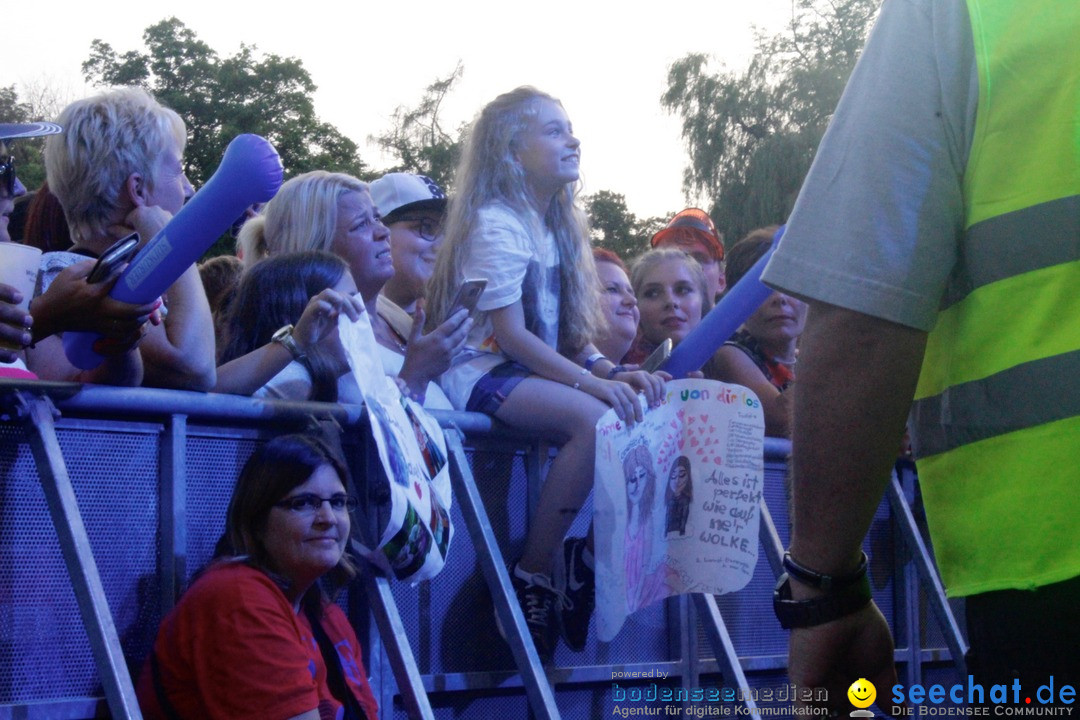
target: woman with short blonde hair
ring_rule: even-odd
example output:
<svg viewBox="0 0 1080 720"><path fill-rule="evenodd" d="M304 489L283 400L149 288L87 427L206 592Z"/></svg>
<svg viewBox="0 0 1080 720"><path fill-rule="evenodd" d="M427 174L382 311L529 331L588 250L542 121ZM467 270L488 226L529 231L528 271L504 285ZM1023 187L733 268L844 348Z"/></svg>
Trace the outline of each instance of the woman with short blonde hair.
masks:
<svg viewBox="0 0 1080 720"><path fill-rule="evenodd" d="M46 141L45 160L50 190L61 202L75 243L107 234L109 227L117 222L117 214L124 206L124 188L130 175L136 174L142 177L147 193L155 190L160 173L159 163L163 150L172 149L181 157L186 145L187 133L185 124L176 112L160 104L142 88L123 87L73 102L62 111L58 121L65 129L63 134L51 137Z"/></svg>
<svg viewBox="0 0 1080 720"><path fill-rule="evenodd" d="M115 242L135 231L146 243L161 232L195 192L184 171L185 125L178 115L152 98L144 89L127 87L114 89L71 103L59 114L63 132L49 137L44 148L48 185L62 205L73 243L69 251L47 253L42 257L40 288L43 293L63 271L90 258L100 258ZM161 296L167 312L162 323L149 328L138 349L143 368L140 384L157 387L203 391L211 389L216 381L213 320L197 269L192 263ZM69 363L57 335L44 340L27 352L27 366L42 378L64 381L99 382L114 384L139 384L140 378L136 372L107 377L106 363L92 370L82 370Z"/></svg>

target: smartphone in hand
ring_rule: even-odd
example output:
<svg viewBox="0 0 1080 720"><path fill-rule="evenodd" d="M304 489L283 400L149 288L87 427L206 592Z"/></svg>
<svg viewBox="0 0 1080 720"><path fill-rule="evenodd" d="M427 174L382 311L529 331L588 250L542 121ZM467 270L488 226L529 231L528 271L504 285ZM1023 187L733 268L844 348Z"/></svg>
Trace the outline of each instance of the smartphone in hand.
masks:
<svg viewBox="0 0 1080 720"><path fill-rule="evenodd" d="M466 308L471 316L476 307L479 300L483 293L487 283L487 279L469 279L464 281L454 299L451 310L447 317L454 315L461 308Z"/></svg>
<svg viewBox="0 0 1080 720"><path fill-rule="evenodd" d="M646 372L652 373L659 369L667 360L671 354L673 345L671 338L667 338L649 355L641 365L640 369Z"/></svg>
<svg viewBox="0 0 1080 720"><path fill-rule="evenodd" d="M108 281L118 274L120 268L134 256L140 240L139 234L135 232L117 241L100 256L87 278L89 285Z"/></svg>

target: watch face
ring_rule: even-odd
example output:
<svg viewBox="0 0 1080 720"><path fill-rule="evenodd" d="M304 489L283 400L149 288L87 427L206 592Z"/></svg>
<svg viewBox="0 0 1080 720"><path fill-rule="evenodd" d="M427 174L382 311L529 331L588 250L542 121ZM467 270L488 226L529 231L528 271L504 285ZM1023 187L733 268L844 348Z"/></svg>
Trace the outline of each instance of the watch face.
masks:
<svg viewBox="0 0 1080 720"><path fill-rule="evenodd" d="M272 335L271 342L278 343L287 349L294 359L298 361L302 359L305 355L293 337L294 326L290 324L283 327L278 330Z"/></svg>

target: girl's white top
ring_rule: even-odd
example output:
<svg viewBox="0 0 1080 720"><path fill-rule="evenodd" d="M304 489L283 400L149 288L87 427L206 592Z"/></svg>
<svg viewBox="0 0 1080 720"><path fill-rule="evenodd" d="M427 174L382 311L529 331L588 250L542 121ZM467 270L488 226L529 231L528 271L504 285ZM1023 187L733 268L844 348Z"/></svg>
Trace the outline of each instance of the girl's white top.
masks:
<svg viewBox="0 0 1080 720"><path fill-rule="evenodd" d="M499 349L494 338L490 312L522 300L526 328L554 349L558 347L560 281L559 255L554 236L535 215L523 218L502 203L493 203L480 208L474 229L467 241L467 254L459 282L468 279L485 278L488 282L476 308L475 323L464 350L456 359L454 364L442 377L440 383L451 403L459 410L464 408L477 381L494 367L509 359Z"/></svg>

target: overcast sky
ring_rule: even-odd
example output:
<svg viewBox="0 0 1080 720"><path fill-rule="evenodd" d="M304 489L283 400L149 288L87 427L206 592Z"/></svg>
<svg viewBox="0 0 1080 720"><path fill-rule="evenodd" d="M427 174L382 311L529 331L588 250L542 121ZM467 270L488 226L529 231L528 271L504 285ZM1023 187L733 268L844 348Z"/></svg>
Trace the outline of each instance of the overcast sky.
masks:
<svg viewBox="0 0 1080 720"><path fill-rule="evenodd" d="M742 69L753 50L753 26L774 33L790 18L791 0L665 0L648 3L596 1L530 3L463 0L456 2L294 2L271 5L200 0L171 4L123 0L104 3L63 3L56 7L22 5L19 24L8 28L0 74L0 86L47 82L61 87L72 99L86 93L79 66L88 56L91 39L101 38L119 52L142 50L141 33L147 26L174 14L222 56L234 53L242 41L264 52L300 58L318 86L316 111L361 145L363 159L375 169L389 163L367 144L367 137L385 129L396 106L414 104L433 79L449 74L460 59L465 73L443 109L447 129L472 118L487 100L518 85L531 84L562 99L583 147L582 170L586 193L607 190L624 194L631 211L640 216L661 215L684 207L681 179L688 158L679 135L679 121L659 107L669 64L690 52L708 52L729 69Z"/></svg>

